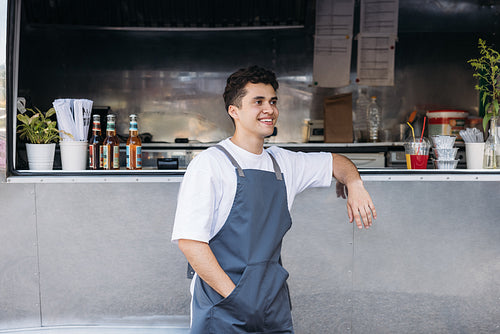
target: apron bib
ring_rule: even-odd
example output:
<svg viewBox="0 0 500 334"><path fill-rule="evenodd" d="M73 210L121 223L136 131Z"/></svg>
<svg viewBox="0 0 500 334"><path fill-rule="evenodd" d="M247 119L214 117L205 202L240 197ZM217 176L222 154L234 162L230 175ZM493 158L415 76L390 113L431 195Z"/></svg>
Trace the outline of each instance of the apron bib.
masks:
<svg viewBox="0 0 500 334"><path fill-rule="evenodd" d="M279 166L271 154L274 172L249 169L243 170L229 152L221 146L215 146L224 152L235 167L237 175L237 188L232 208L224 225L218 233L210 240L209 245L220 265L237 286L225 299L197 276L195 281L192 308L193 313L191 334L255 333L293 333L290 301L287 283L288 273L282 266L280 258L282 239L291 226L291 218L288 210L286 188Z"/></svg>

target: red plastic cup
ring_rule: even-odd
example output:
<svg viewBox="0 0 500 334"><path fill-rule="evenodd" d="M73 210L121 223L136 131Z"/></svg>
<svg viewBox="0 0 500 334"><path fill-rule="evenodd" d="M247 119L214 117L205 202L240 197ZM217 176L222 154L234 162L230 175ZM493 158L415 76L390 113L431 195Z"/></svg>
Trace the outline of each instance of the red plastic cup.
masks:
<svg viewBox="0 0 500 334"><path fill-rule="evenodd" d="M410 155L411 169L427 169L428 155L429 154L425 155Z"/></svg>
<svg viewBox="0 0 500 334"><path fill-rule="evenodd" d="M426 169L428 158L429 152L431 145L430 141L427 138L423 137L417 140L410 138L404 143L405 152L407 164L407 169ZM413 167L418 166L420 167Z"/></svg>

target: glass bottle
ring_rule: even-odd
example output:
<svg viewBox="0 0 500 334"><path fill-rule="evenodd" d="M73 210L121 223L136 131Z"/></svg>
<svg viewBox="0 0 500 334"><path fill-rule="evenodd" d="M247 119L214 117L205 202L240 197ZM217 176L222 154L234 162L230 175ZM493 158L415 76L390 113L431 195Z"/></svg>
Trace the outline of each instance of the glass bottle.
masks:
<svg viewBox="0 0 500 334"><path fill-rule="evenodd" d="M483 168L488 169L496 169L500 167L500 139L498 135L497 130L498 116L493 116L490 120L489 136L485 142L483 160Z"/></svg>
<svg viewBox="0 0 500 334"><path fill-rule="evenodd" d="M368 129L367 122L367 108L370 103L370 100L362 88L358 88L358 97L355 102L355 107L353 113L353 142L362 142L367 141L367 127Z"/></svg>
<svg viewBox="0 0 500 334"><path fill-rule="evenodd" d="M102 169L101 152L101 146L103 142L103 138L101 134L101 130L100 115L96 114L93 115L93 119L92 134L89 140L89 167L94 170L98 169Z"/></svg>
<svg viewBox="0 0 500 334"><path fill-rule="evenodd" d="M102 168L106 170L112 170L119 169L119 140L116 135L115 122L115 115L111 114L107 116L106 136L101 147Z"/></svg>
<svg viewBox="0 0 500 334"><path fill-rule="evenodd" d="M138 136L137 115L133 114L129 116L129 136L126 143L126 168L129 170L138 170L142 169L142 156L141 152L142 148L141 146L142 144L140 139Z"/></svg>
<svg viewBox="0 0 500 334"><path fill-rule="evenodd" d="M381 110L376 100L376 96L372 96L371 101L367 108L367 114L366 112L367 117L369 134L369 142L378 142L378 135L381 123Z"/></svg>

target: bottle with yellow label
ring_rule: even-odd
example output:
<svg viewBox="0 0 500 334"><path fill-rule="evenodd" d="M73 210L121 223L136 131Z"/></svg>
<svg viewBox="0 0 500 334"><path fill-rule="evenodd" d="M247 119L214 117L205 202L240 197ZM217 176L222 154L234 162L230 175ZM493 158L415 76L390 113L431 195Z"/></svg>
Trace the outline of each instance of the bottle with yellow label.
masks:
<svg viewBox="0 0 500 334"><path fill-rule="evenodd" d="M114 170L119 169L119 140L116 134L115 121L116 117L112 114L107 115L106 136L101 147L102 168L106 170Z"/></svg>

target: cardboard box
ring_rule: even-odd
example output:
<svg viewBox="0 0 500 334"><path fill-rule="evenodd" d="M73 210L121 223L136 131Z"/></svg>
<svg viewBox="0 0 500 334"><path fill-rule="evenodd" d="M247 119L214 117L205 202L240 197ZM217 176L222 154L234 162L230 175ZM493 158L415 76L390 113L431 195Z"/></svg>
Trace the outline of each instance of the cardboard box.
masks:
<svg viewBox="0 0 500 334"><path fill-rule="evenodd" d="M343 94L325 98L324 103L324 143L349 143L353 142L352 111L352 93L346 93L348 94Z"/></svg>

